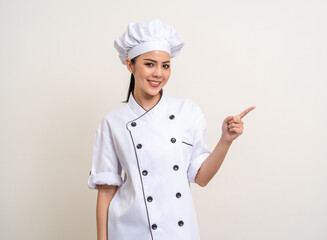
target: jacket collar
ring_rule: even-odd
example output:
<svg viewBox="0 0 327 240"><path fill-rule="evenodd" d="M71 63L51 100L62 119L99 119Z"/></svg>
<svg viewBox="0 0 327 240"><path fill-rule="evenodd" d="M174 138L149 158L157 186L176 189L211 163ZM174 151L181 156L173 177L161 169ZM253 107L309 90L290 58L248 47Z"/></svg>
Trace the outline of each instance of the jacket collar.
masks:
<svg viewBox="0 0 327 240"><path fill-rule="evenodd" d="M162 93L161 97L159 100L151 109L147 110L142 107L135 99L132 91L130 94L128 103L127 103L130 108L135 114L138 118L142 116L147 113L151 112L155 112L155 110L161 107L164 103L166 99L166 95L164 90L162 89L161 88L161 93Z"/></svg>

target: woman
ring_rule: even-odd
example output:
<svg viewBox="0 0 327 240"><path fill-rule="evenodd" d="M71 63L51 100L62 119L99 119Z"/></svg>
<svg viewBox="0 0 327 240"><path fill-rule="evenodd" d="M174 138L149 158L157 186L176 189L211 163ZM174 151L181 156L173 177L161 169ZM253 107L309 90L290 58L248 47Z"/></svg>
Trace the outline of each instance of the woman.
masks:
<svg viewBox="0 0 327 240"><path fill-rule="evenodd" d="M218 171L233 140L243 133L243 125L242 118L255 107L249 108L237 116L229 116L223 122L221 138L213 151L209 151L206 144L206 123L205 118L198 105L188 99L167 95L163 89L170 76L171 58L177 56L184 44L174 29L158 20L152 20L129 25L126 32L115 41L115 47L118 51L122 63L126 65L131 74L131 81L126 104L109 112L102 120L96 132L92 165L88 184L90 189L98 189L97 212L97 225L98 239L125 240L200 240L198 227L190 189L190 181L204 187ZM120 177L124 169L124 180Z"/></svg>

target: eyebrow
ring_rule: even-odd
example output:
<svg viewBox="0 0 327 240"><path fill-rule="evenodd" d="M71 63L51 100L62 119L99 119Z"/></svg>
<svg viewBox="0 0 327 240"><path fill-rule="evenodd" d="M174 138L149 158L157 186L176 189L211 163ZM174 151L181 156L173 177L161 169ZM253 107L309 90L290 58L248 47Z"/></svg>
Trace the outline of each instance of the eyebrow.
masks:
<svg viewBox="0 0 327 240"><path fill-rule="evenodd" d="M157 61L152 59L143 59L146 60L151 61L155 63L157 63ZM169 63L170 61L169 59L168 61L164 61L163 63Z"/></svg>

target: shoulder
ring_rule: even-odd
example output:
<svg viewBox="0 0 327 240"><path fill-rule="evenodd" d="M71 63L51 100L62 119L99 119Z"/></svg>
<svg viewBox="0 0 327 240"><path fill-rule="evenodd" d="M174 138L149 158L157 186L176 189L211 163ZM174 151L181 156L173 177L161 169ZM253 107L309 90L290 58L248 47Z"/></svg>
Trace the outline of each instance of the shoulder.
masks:
<svg viewBox="0 0 327 240"><path fill-rule="evenodd" d="M122 106L114 108L115 109L112 109L105 114L104 119L110 120L114 120L118 118L123 118L121 117L125 116L128 111L128 107L126 103L125 102Z"/></svg>
<svg viewBox="0 0 327 240"><path fill-rule="evenodd" d="M105 114L101 120L100 124L98 126L98 130L104 131L106 132L112 127L110 126L114 126L117 124L124 122L124 119L128 114L129 113L127 104L122 105L122 106L112 109Z"/></svg>

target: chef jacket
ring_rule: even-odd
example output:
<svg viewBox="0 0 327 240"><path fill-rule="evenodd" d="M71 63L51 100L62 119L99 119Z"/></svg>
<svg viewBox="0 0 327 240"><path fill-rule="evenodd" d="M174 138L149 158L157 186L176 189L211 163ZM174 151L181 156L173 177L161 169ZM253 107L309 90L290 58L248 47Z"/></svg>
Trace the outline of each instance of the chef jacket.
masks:
<svg viewBox="0 0 327 240"><path fill-rule="evenodd" d="M132 92L128 102L124 105L108 112L101 121L96 131L91 171L89 176L88 185L89 189L98 189L98 184L117 185L118 188L110 203L108 211L108 240L199 240L200 238L190 187L190 182L195 183L195 177L201 165L210 153L206 144L206 123L205 118L199 106L189 99L169 95L162 89L162 95L157 104L149 110L145 110L135 99ZM120 177L123 169L124 178Z"/></svg>

